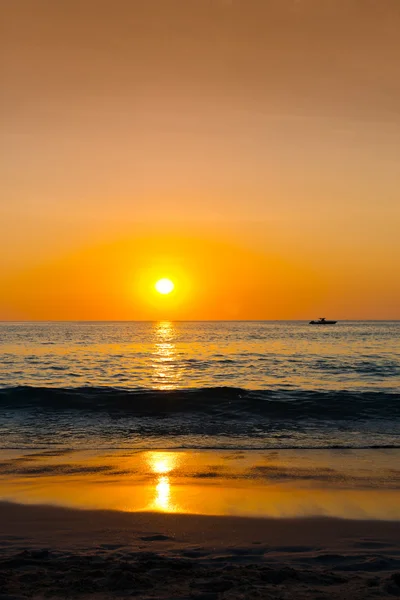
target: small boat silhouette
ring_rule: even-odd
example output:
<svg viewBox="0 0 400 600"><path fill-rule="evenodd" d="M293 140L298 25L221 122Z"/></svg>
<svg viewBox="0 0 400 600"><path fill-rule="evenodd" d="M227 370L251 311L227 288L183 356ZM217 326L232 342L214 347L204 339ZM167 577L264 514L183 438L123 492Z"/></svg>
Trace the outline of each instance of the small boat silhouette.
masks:
<svg viewBox="0 0 400 600"><path fill-rule="evenodd" d="M337 323L337 321L331 320L327 320L324 318L320 318L317 320L313 320L309 322L309 324L318 325L332 325Z"/></svg>

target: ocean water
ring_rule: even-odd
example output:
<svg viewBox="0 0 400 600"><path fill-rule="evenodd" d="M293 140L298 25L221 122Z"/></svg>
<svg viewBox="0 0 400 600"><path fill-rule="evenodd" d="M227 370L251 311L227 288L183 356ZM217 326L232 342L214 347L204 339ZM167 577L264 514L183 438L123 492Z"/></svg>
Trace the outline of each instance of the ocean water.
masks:
<svg viewBox="0 0 400 600"><path fill-rule="evenodd" d="M339 322L336 326L319 327L303 322L89 322L0 323L0 448L19 449L58 447L82 449L155 448L283 449L288 448L400 448L400 322Z"/></svg>

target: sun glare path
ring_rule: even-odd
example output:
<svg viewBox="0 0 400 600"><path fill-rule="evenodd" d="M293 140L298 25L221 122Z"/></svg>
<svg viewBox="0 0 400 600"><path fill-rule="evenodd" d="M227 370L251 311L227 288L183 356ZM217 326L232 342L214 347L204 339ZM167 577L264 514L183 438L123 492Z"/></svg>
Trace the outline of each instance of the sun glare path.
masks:
<svg viewBox="0 0 400 600"><path fill-rule="evenodd" d="M166 278L162 278L156 282L155 287L157 291L158 292L165 295L171 293L175 287L173 282L170 279Z"/></svg>

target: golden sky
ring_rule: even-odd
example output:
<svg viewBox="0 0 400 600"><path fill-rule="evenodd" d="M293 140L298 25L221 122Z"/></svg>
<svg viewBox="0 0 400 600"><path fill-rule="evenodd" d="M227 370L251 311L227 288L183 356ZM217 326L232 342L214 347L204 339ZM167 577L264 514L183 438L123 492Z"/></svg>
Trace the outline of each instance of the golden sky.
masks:
<svg viewBox="0 0 400 600"><path fill-rule="evenodd" d="M334 318L400 318L400 0L67 0L5 0L0 3L0 78L2 87L0 118L0 319L306 319L323 315ZM171 277L177 286L169 297L156 296L153 283L160 277Z"/></svg>

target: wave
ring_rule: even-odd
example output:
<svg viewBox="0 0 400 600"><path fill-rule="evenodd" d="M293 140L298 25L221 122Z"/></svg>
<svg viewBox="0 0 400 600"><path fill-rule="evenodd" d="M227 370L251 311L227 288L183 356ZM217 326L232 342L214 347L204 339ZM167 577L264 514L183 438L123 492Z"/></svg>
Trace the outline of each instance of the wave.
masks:
<svg viewBox="0 0 400 600"><path fill-rule="evenodd" d="M370 419L387 419L391 420L400 418L400 394L386 391L362 391L358 392L346 390L334 391L293 390L281 389L253 390L230 387L218 387L166 390L144 389L125 389L109 387L84 387L66 388L17 386L0 389L0 407L4 409L18 410L25 409L46 409L59 411L78 410L83 411L87 414L93 412L121 412L131 415L160 417L178 414L202 414L229 420L250 416L279 420L297 420L308 419L325 420Z"/></svg>

